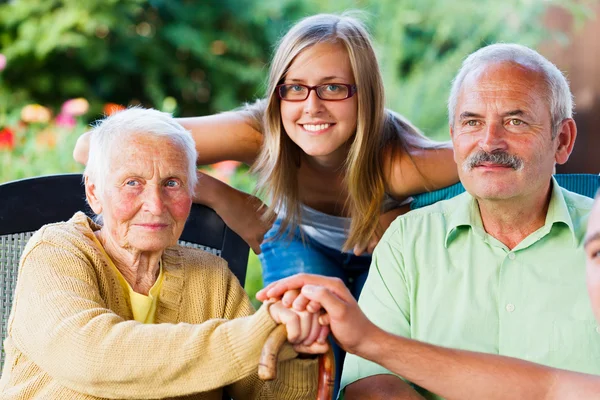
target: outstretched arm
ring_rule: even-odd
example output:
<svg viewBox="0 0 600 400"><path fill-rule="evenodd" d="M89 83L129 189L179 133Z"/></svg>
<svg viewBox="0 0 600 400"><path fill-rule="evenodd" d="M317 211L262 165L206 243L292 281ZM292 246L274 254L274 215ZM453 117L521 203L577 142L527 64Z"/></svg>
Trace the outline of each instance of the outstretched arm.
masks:
<svg viewBox="0 0 600 400"><path fill-rule="evenodd" d="M183 127L190 131L195 142L198 155L198 165L204 165L227 160L241 161L249 165L253 163L262 145L262 134L257 130L261 128L247 111L234 111L207 116L176 119ZM74 159L79 163L86 164L88 159L90 132L86 132L78 138L73 154Z"/></svg>
<svg viewBox="0 0 600 400"><path fill-rule="evenodd" d="M258 298L279 297L289 290L302 288L301 295L295 298L292 305L296 309L307 309L314 312L323 307L328 313L321 317L321 323L329 323L332 331L340 345L347 351L377 363L412 382L448 399L542 399L546 400L583 399L595 399L600 391L600 377L550 368L514 358L445 348L431 345L391 334L380 329L368 320L351 294L340 280L314 275L299 274L271 284L257 294ZM357 331L356 326L362 327Z"/></svg>

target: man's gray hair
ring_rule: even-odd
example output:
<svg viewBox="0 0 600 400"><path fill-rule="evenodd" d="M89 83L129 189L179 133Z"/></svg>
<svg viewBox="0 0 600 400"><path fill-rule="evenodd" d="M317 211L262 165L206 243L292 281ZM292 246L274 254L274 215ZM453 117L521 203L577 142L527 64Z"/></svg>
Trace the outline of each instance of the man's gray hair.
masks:
<svg viewBox="0 0 600 400"><path fill-rule="evenodd" d="M560 123L567 118L572 118L573 110L573 97L567 80L561 71L551 62L534 50L522 45L498 43L486 46L474 52L465 59L460 70L453 81L448 102L448 114L450 126L454 126L454 120L459 92L466 77L470 73L488 64L507 62L513 62L533 69L539 72L545 80L547 87L546 97L550 108L552 127L552 139L556 136Z"/></svg>
<svg viewBox="0 0 600 400"><path fill-rule="evenodd" d="M197 181L196 167L197 153L194 141L189 131L185 130L180 124L175 121L171 114L151 109L146 109L139 107L133 107L116 113L97 122L91 132L88 163L83 174L93 181L100 193L102 193L106 178L111 167L109 164L112 152L127 138L136 135L160 137L166 137L182 149L182 157L186 157L188 164L188 184L192 195Z"/></svg>

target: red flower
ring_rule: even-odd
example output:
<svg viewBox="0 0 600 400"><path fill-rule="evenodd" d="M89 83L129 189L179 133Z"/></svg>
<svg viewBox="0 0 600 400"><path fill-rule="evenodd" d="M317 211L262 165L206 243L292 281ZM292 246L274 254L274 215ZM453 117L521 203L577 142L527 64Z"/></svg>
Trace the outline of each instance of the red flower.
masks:
<svg viewBox="0 0 600 400"><path fill-rule="evenodd" d="M12 150L15 146L14 142L15 136L13 131L8 128L5 128L0 130L0 150L5 149Z"/></svg>
<svg viewBox="0 0 600 400"><path fill-rule="evenodd" d="M109 116L115 113L126 109L127 108L123 106L115 103L106 103L103 108L103 111L106 116Z"/></svg>

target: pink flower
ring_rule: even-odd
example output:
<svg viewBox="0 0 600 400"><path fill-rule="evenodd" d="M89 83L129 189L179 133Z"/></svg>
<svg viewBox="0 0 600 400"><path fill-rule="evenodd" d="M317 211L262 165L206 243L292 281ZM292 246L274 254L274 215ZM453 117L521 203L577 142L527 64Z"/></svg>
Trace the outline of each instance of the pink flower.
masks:
<svg viewBox="0 0 600 400"><path fill-rule="evenodd" d="M72 115L64 113L64 111L63 111L55 118L55 122L58 126L66 128L72 128L76 125L76 121L74 117Z"/></svg>
<svg viewBox="0 0 600 400"><path fill-rule="evenodd" d="M61 110L61 114L66 114L72 116L80 116L84 114L88 111L89 107L88 101L84 98L76 98L74 99L70 99L63 103Z"/></svg>
<svg viewBox="0 0 600 400"><path fill-rule="evenodd" d="M6 56L0 53L0 71L4 70L6 66L7 62Z"/></svg>
<svg viewBox="0 0 600 400"><path fill-rule="evenodd" d="M14 142L15 136L13 131L8 128L5 128L0 130L0 149L6 149L10 150L14 148L15 144Z"/></svg>
<svg viewBox="0 0 600 400"><path fill-rule="evenodd" d="M50 121L51 117L51 113L49 109L45 107L38 104L31 104L24 107L21 111L21 118L24 122L31 123L46 123Z"/></svg>

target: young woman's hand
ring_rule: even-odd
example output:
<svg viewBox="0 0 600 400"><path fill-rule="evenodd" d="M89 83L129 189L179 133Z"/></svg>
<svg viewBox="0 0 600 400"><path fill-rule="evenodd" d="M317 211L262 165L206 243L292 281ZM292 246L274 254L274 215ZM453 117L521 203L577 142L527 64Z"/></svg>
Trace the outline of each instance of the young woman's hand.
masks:
<svg viewBox="0 0 600 400"><path fill-rule="evenodd" d="M194 202L206 205L214 209L223 220L225 224L240 236L252 249L258 255L261 251L260 246L266 233L272 226L274 219L266 220L263 217L268 208L262 201L256 197L233 188L225 183L201 172L197 172L199 180L194 195Z"/></svg>
<svg viewBox="0 0 600 400"><path fill-rule="evenodd" d="M410 211L410 205L404 205L381 214L379 218L379 223L377 228L368 243L360 245L358 244L354 246L353 253L358 256L366 253L371 254L374 250L379 241L383 235L385 231L394 220L400 215L402 215Z"/></svg>

